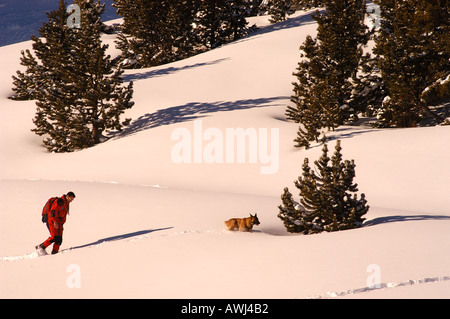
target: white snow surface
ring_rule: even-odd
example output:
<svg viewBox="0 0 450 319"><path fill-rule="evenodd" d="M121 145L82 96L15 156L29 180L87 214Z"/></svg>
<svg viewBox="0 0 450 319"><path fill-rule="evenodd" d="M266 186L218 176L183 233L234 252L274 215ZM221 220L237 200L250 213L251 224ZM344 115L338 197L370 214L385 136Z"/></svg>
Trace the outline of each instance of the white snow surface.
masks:
<svg viewBox="0 0 450 319"><path fill-rule="evenodd" d="M20 68L19 51L32 46L28 41L0 48L0 218L0 298L450 298L450 169L449 126L402 129L374 129L367 126L343 126L330 133L330 153L334 150L335 140L342 139L343 159L355 159L356 180L370 207L365 225L359 229L305 236L287 233L277 214L283 188L287 185L298 202L298 192L293 183L300 174L304 157L315 160L321 156L321 145L314 145L309 151L292 147L298 125L285 120L284 113L292 91L293 73L299 60L299 47L308 34L315 36L317 25L306 12L298 12L285 22L268 27L266 16L253 19L262 27L257 33L236 42L182 61L146 69L125 71L126 81L134 80L134 107L125 114L133 119L130 128L97 146L73 153L55 154L46 152L40 137L30 131L36 107L34 101L11 101L12 75ZM46 199L69 191L76 193L67 221L60 254L37 257L33 247L48 238L48 231L39 218ZM235 158L227 163L226 131L239 128L255 130L259 145L256 161L252 162L247 153L243 164ZM261 224L251 233L231 232L224 230L223 221L235 217L246 217L257 212ZM193 145L191 163L175 163L174 150L180 142L175 137L188 132L199 151L196 162ZM264 145L277 150L269 160L261 154ZM114 56L114 34L103 37ZM276 170L271 174L261 174L261 168L271 163ZM209 163L210 159L221 152L223 163ZM270 136L278 132L279 139L270 144Z"/></svg>

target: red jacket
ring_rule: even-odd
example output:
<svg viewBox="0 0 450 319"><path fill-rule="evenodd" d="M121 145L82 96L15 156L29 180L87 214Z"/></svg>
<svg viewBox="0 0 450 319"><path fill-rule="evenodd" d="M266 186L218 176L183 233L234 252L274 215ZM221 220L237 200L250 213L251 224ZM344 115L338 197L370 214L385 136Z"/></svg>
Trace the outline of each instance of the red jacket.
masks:
<svg viewBox="0 0 450 319"><path fill-rule="evenodd" d="M63 200L63 205L61 206L58 205L57 200L54 201L51 207L49 216L48 217L49 226L54 226L56 221L58 226L59 225L63 225L66 221L66 215L68 214L69 210L69 204L64 195L61 197Z"/></svg>

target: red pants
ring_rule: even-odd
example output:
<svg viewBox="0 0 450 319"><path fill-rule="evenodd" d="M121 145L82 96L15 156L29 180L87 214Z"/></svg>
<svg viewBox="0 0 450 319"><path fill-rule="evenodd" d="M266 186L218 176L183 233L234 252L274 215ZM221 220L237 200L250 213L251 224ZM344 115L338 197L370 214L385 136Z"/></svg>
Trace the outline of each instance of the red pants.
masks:
<svg viewBox="0 0 450 319"><path fill-rule="evenodd" d="M53 243L53 250L54 252L58 252L61 244L62 244L62 237L63 229L62 225L57 228L56 228L50 223L48 223L47 226L50 232L50 236L43 244L46 249L49 246Z"/></svg>

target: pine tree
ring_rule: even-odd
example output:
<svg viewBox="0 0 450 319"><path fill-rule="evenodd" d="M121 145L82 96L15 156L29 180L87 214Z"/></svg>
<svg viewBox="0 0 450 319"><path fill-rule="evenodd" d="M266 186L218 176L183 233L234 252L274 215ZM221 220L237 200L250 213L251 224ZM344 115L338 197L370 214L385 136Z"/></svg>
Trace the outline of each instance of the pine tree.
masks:
<svg viewBox="0 0 450 319"><path fill-rule="evenodd" d="M138 0L134 1L126 0L115 0L118 15L123 16L123 33L119 34L118 39L118 47L122 52L122 60L124 67L133 67L137 68L146 67L157 65L170 61L172 52L171 42L166 42L169 36L165 27L165 21L169 14L169 8L168 1L146 0Z"/></svg>
<svg viewBox="0 0 450 319"><path fill-rule="evenodd" d="M297 0L298 4L297 3L298 8L304 9L308 9L321 7L323 6L325 1L319 0Z"/></svg>
<svg viewBox="0 0 450 319"><path fill-rule="evenodd" d="M122 82L120 75L124 72L119 68L114 70L109 56L105 54L107 46L102 44L100 38L100 30L102 26L100 15L102 11L99 1L87 0L76 0L81 9L81 29L68 28L66 23L68 16L64 1L60 1L59 9L48 14L49 21L40 29L41 39L34 37L33 49L40 66L40 72L32 75L40 85L36 95L37 113L33 121L36 126L32 131L41 136L45 136L44 143L49 151L56 152L66 152L93 146L101 141L102 132L106 130L120 130L129 120L121 123L119 118L124 111L132 106L132 82L126 87L121 86Z"/></svg>
<svg viewBox="0 0 450 319"><path fill-rule="evenodd" d="M172 31L173 42L174 60L184 59L193 55L201 52L198 47L198 43L197 43L193 25L194 19L199 6L199 0L187 0L185 1L173 0L170 2L171 8L168 20L171 22L167 24Z"/></svg>
<svg viewBox="0 0 450 319"><path fill-rule="evenodd" d="M96 10L100 4L99 0L95 4L94 0L76 0L81 8L82 27L78 33L78 43L74 50L76 58L75 63L75 70L70 79L77 89L77 99L74 105L75 111L72 115L73 126L78 128L77 138L81 141L75 145L77 149L87 147L100 143L102 134L106 130L121 130L123 124L127 124L130 120L120 121L120 115L134 104L131 100L133 91L131 81L127 87L122 86L123 81L121 77L124 71L120 68L114 69L110 57L105 54L108 46L101 43L100 34L102 26L100 15L104 10L104 4L101 11ZM85 130L85 134L79 133Z"/></svg>
<svg viewBox="0 0 450 319"><path fill-rule="evenodd" d="M303 206L293 200L292 195L287 187L285 187L284 192L281 197L283 203L279 207L280 212L279 212L278 216L283 222L288 232L294 233L298 233L302 232L306 229L303 224L306 223L305 213L306 212ZM302 222L299 221L302 220Z"/></svg>
<svg viewBox="0 0 450 319"><path fill-rule="evenodd" d="M197 37L202 45L207 49L213 49L227 43L227 36L224 30L224 21L226 21L228 10L226 0L203 0L201 4L195 20Z"/></svg>
<svg viewBox="0 0 450 319"><path fill-rule="evenodd" d="M37 127L33 131L40 135L49 134L50 138L43 140L47 147L54 141L56 145L56 140L65 140L68 138L70 129L65 126L68 121L70 113L66 107L72 103L72 97L65 93L71 90L71 85L68 81L68 77L73 71L73 63L72 44L76 42L75 32L66 25L69 14L66 11L66 3L61 0L58 9L47 13L48 23L44 23L39 30L40 38L33 35L31 38L33 42L33 55L27 49L26 54L27 59L21 59L27 68L26 72L29 80L31 92L30 97L37 100L37 112L34 121ZM68 151L70 147L69 148L61 147L61 151Z"/></svg>
<svg viewBox="0 0 450 319"><path fill-rule="evenodd" d="M195 31L198 39L205 49L212 49L226 43L223 33L222 28L223 21L225 20L226 6L225 0L206 0L202 1L194 22L196 26Z"/></svg>
<svg viewBox="0 0 450 319"><path fill-rule="evenodd" d="M73 35L66 25L66 20L69 16L66 12L66 5L64 1L60 0L59 9L46 14L50 23L44 23L39 30L40 35L46 39L45 43L39 38L34 35L32 36L34 56L29 50L22 51L21 64L27 68L25 72L17 71L18 77L13 76L13 82L14 86L12 90L16 93L13 99L36 99L41 90L41 86L52 78L60 82L64 80L63 68L67 66L67 63L70 59L70 44L73 40ZM42 63L37 63L39 59Z"/></svg>
<svg viewBox="0 0 450 319"><path fill-rule="evenodd" d="M238 39L248 34L249 30L245 16L251 4L243 0L203 0L200 3L194 22L196 26L194 31L196 35L198 43L206 50L213 49L227 43Z"/></svg>
<svg viewBox="0 0 450 319"><path fill-rule="evenodd" d="M247 16L257 16L262 14L265 12L264 9L264 3L268 1L269 0L249 0L245 2L247 2L248 6Z"/></svg>
<svg viewBox="0 0 450 319"><path fill-rule="evenodd" d="M235 41L247 35L249 30L247 26L248 22L246 21L245 17L247 13L250 9L250 3L244 0L227 0L226 2L227 8L224 28L228 38L228 41Z"/></svg>
<svg viewBox="0 0 450 319"><path fill-rule="evenodd" d="M324 144L322 156L315 163L315 170L310 169L308 157L304 160L302 176L295 181L295 185L300 191L300 205L296 205L289 190L285 188L282 198L282 203L279 207L280 211L278 217L283 220L285 226L289 232L300 232L304 234L318 233L324 231L335 231L360 227L369 208L364 193L359 200L356 192L358 191L357 184L352 182L355 175L355 161L342 160L340 141L337 141L334 155L329 159L327 144Z"/></svg>
<svg viewBox="0 0 450 319"><path fill-rule="evenodd" d="M295 12L292 7L291 1L289 0L270 0L267 5L267 13L271 15L269 22L273 24L274 23L281 22L286 20L286 16L289 15L293 14Z"/></svg>
<svg viewBox="0 0 450 319"><path fill-rule="evenodd" d="M121 60L124 67L131 68L138 68L154 66L175 61L189 56L197 52L195 36L192 25L196 11L198 7L198 0L191 1L169 0L116 0L113 6L117 8L117 14L123 17L122 33L119 33L116 47L122 51Z"/></svg>
<svg viewBox="0 0 450 319"><path fill-rule="evenodd" d="M355 105L350 105L353 87L352 77L354 78L358 69L362 54L362 47L368 42L368 35L367 28L364 23L365 9L365 1L359 0L345 0L333 1L325 1L327 10L323 13L316 12L313 18L318 22L318 30L317 39L312 39L309 35L300 48L302 61L299 62L297 70L294 74L299 82L294 84L294 94L291 99L295 106L288 106L286 113L287 118L301 124L303 128L299 128L298 137L294 140L297 147L309 147L309 142L318 141L323 127L333 130L338 126L349 120L357 120L357 114L363 111Z"/></svg>
<svg viewBox="0 0 450 319"><path fill-rule="evenodd" d="M118 35L117 47L122 51L121 60L123 66L137 68L159 65L188 57L238 39L248 34L249 30L245 16L249 10L252 3L242 0L196 0L192 1L168 0L159 1L153 0L115 0L115 5L118 14L124 17L123 32Z"/></svg>
<svg viewBox="0 0 450 319"><path fill-rule="evenodd" d="M377 65L378 61L378 58L373 56L368 52L366 55L362 56L360 64L360 72L353 77L353 89L349 104L350 107L361 110L366 116L371 117L378 113L382 104L383 100L387 95L387 90L379 69ZM379 125L381 122L372 122L372 124Z"/></svg>
<svg viewBox="0 0 450 319"><path fill-rule="evenodd" d="M14 95L8 98L15 100L31 100L36 98L37 88L39 87L33 74L37 74L39 66L37 62L35 57L31 54L29 49L25 51L21 50L21 65L25 66L27 69L25 72L19 71L16 72L17 76L12 75L13 81L13 89Z"/></svg>
<svg viewBox="0 0 450 319"><path fill-rule="evenodd" d="M444 80L450 75L450 50L449 46L450 38L449 14L447 1L437 1L413 0L401 1L388 0L384 1L375 1L380 7L382 19L379 34L375 37L376 45L374 51L379 57L379 67L389 95L384 101L378 112L379 124L383 126L396 127L408 127L416 125L425 118L432 117L438 123L444 121L430 106L449 99L450 94L448 86Z"/></svg>

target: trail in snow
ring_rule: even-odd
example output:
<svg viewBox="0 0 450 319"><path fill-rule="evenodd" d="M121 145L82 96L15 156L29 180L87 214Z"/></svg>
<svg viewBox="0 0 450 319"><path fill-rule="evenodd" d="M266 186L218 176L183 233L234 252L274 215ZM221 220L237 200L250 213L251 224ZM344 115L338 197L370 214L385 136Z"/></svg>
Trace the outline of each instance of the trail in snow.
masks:
<svg viewBox="0 0 450 319"><path fill-rule="evenodd" d="M149 235L149 233L171 229L173 227L168 227L164 228L154 229L149 230L130 233L125 234L121 235L104 238L91 243L81 245L63 249L58 254L63 254L68 253L75 250L83 248L90 248L103 246L105 244L121 240L133 241L151 238L159 238L166 239L170 237L191 234L214 233L232 233L227 230L186 230L158 235ZM39 257L45 257L38 255L37 251L34 251L23 255L15 256L10 256L0 257L0 261L18 261L36 258Z"/></svg>
<svg viewBox="0 0 450 319"><path fill-rule="evenodd" d="M35 252L28 253L24 255L16 256L10 256L0 257L0 261L17 261L21 260L32 259L38 257L38 255L37 251L33 251Z"/></svg>
<svg viewBox="0 0 450 319"><path fill-rule="evenodd" d="M351 289L344 291L340 292L336 292L332 291L321 295L311 297L311 299L320 299L341 297L345 297L345 296L382 290L383 289L387 289L417 285L421 284L437 282L450 281L450 276L441 276L439 277L429 277L417 280L410 280L402 282L396 283L381 283L377 285L355 289Z"/></svg>

